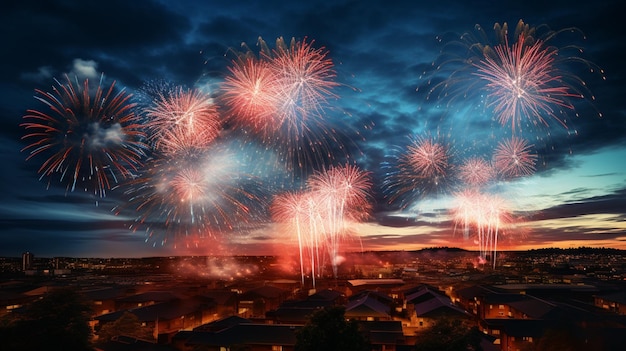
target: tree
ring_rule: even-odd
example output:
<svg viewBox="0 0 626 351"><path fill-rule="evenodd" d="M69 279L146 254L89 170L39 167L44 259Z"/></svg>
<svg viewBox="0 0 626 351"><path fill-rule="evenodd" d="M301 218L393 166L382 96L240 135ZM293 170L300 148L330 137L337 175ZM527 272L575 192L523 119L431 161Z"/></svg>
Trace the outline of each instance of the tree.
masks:
<svg viewBox="0 0 626 351"><path fill-rule="evenodd" d="M107 323L103 325L98 333L98 343L110 341L114 337L123 335L146 340L153 339L151 332L143 328L137 316L127 311L125 311L118 319L113 322Z"/></svg>
<svg viewBox="0 0 626 351"><path fill-rule="evenodd" d="M583 330L571 322L565 322L550 328L548 328L538 340L535 346L535 351L581 351L589 349L589 345L586 345ZM597 350L601 350L602 348L598 346Z"/></svg>
<svg viewBox="0 0 626 351"><path fill-rule="evenodd" d="M443 318L436 321L433 326L418 336L416 346L416 351L482 351L482 347L480 346L481 334L477 327L470 327L461 319Z"/></svg>
<svg viewBox="0 0 626 351"><path fill-rule="evenodd" d="M0 327L0 338L3 349L18 351L27 350L74 350L78 351L93 350L90 343L92 333L88 323L91 310L90 306L76 290L68 288L63 288L51 291L41 299L26 307L22 314L13 316L7 323Z"/></svg>
<svg viewBox="0 0 626 351"><path fill-rule="evenodd" d="M367 351L371 350L370 343L364 335L359 329L355 321L347 321L345 318L345 308L339 306L321 309L312 314L306 324L300 329L296 331L296 338L295 351L331 351L335 350L348 351Z"/></svg>

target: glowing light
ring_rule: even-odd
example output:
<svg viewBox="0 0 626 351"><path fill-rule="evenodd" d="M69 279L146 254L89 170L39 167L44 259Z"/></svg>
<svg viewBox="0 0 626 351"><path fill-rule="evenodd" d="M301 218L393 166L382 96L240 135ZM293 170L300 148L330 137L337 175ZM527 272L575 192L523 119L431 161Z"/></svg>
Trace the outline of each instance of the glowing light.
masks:
<svg viewBox="0 0 626 351"><path fill-rule="evenodd" d="M46 106L47 111L28 110L21 125L28 132L22 137L32 142L21 151L30 150L27 160L39 157L44 159L39 171L41 178L48 178L48 185L52 184L52 180L57 180L61 183L66 183L66 191L73 191L78 187L101 197L121 179L130 178L141 164L147 146L142 142L145 136L134 109L135 105L130 102L131 95L123 89L116 91L114 82L107 88L103 88L103 75L94 91L89 89L89 82L86 78L82 85L75 83L66 75L66 82L62 83L56 80L51 92L45 92L37 89L35 98Z"/></svg>
<svg viewBox="0 0 626 351"><path fill-rule="evenodd" d="M497 172L506 178L512 178L530 175L534 173L537 159L537 155L531 152L532 145L529 145L526 140L517 137L513 137L500 142L494 153L494 165Z"/></svg>
<svg viewBox="0 0 626 351"><path fill-rule="evenodd" d="M149 120L145 125L150 131L150 139L156 149L162 152L172 154L182 149L193 147L207 147L218 136L221 129L221 119L216 106L211 98L198 90L187 90L179 88L165 94L161 93L150 107L145 110Z"/></svg>

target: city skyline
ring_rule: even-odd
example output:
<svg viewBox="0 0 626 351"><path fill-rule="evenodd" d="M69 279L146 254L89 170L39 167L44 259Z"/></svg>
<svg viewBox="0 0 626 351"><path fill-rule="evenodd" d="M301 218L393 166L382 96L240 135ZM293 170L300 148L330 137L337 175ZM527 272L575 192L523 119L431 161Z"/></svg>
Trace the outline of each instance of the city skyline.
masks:
<svg viewBox="0 0 626 351"><path fill-rule="evenodd" d="M472 251L525 250L541 248L600 247L626 249L626 126L620 94L625 70L618 54L626 50L619 34L617 0L573 5L569 2L467 5L460 1L414 4L408 1L390 5L372 1L276 3L184 1L176 4L158 1L130 5L123 2L64 4L28 1L9 7L1 26L11 54L4 57L1 101L3 164L0 213L0 256L18 256L27 250L37 256L102 257L144 257L178 255L274 255L303 249L304 232L313 233L312 224L294 223L294 213L272 218L273 199L287 193L314 193L337 176L366 176L357 205L342 202L342 214L314 214L324 218L337 243L323 247L332 251L416 250L432 247L457 247ZM43 157L28 158L36 140L26 138L29 110L44 111L54 99L40 93L76 83L77 90L84 79L123 91L137 107L146 139L126 147L137 155L121 166L130 176L107 179L113 185L79 189L66 176L41 174ZM316 68L319 80L300 97L304 102L288 116L314 122L290 125L290 134L274 134L272 123L258 118L276 112L256 111L247 118L235 88L242 69L236 62L246 50L268 66L289 59L280 53L294 53L297 47L328 66ZM544 38L561 54L539 48L535 63L556 68L541 72L550 79L530 104L516 107L489 61L466 55L476 48L498 47L497 30L507 22L510 42L520 20L534 31L522 33L535 39ZM205 135L190 159L160 159L156 156L180 151L167 132L153 127L168 115L155 108L155 100L201 90L215 104L217 123L228 120L209 137ZM144 195L145 188L159 188L161 178L172 177L171 186L198 176L193 172L169 175L184 166L201 164L212 172L216 183L193 194L192 188ZM497 164L496 150L523 137L531 147L527 167L490 174ZM428 168L410 168L426 161L407 157L409 151L425 151L425 145L447 148ZM182 207L176 200L198 195L218 198ZM491 202L486 214L479 220L473 210ZM328 201L308 194L310 202ZM97 170L115 167L105 161Z"/></svg>

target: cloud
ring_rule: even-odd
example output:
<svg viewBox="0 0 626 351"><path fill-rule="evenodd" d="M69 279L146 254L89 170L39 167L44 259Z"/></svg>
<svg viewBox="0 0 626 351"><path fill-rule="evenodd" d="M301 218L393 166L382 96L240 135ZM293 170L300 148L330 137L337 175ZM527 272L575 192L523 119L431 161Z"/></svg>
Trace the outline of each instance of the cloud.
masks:
<svg viewBox="0 0 626 351"><path fill-rule="evenodd" d="M79 58L73 59L71 71L67 74L71 77L76 76L81 80L88 79L96 79L99 75L97 69L98 64L93 60L84 60Z"/></svg>

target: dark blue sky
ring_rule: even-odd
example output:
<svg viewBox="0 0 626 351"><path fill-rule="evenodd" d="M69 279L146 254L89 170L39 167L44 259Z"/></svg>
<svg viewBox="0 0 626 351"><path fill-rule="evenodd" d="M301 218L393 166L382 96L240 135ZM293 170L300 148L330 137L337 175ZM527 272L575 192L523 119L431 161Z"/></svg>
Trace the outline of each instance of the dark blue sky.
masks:
<svg viewBox="0 0 626 351"><path fill-rule="evenodd" d="M345 128L347 136L357 131L361 137L351 139L349 151L362 169L372 172L376 214L370 222L361 224L355 231L365 249L413 249L428 246L462 246L472 249L473 242L460 243L444 210L450 206L447 196L407 198L405 210L385 205L386 161L407 145L411 136L442 133L454 147L459 158L484 155L500 132L498 126L472 106L481 97L470 91L470 99L442 100L425 97L427 78L446 79L451 72L424 76L450 47L444 45L467 33L475 34L479 24L490 37L495 23L508 23L512 28L520 19L531 26L546 25L555 30L574 27L585 34L567 33L555 40L560 48L572 44L585 49L575 54L603 68L606 79L587 71L585 65L571 63L563 69L586 82L596 98L577 101L575 113L569 113L568 130L552 123L537 140L538 165L534 175L509 184L493 185L515 203L515 210L528 214L517 235L511 235L511 248L598 246L626 248L626 126L624 102L626 45L623 39L621 2L617 1L576 2L568 1L337 1L50 1L22 0L5 3L0 19L3 47L0 90L0 154L3 170L0 174L0 256L17 256L28 250L39 256L143 256L214 252L216 247L187 250L145 241L145 234L128 230L133 216L115 216L112 211L123 199L115 190L98 199L79 191L67 192L65 187L39 180L37 161L26 161L24 130L19 126L27 109L39 109L42 105L33 97L35 89L49 90L66 73L72 76L103 77L136 94L147 81L166 81L174 85L215 89L224 80L234 50L239 50L243 42L256 51L259 36L271 46L278 37L314 40L314 47L325 47L337 73L336 99L327 113L333 128ZM250 231L219 237L221 251L237 254L272 253L278 242L287 240L266 223Z"/></svg>

